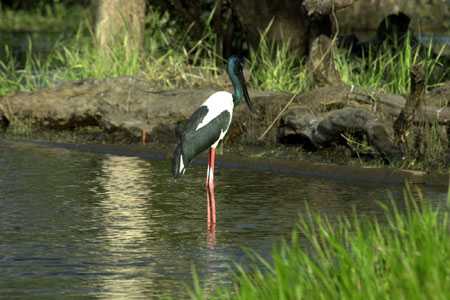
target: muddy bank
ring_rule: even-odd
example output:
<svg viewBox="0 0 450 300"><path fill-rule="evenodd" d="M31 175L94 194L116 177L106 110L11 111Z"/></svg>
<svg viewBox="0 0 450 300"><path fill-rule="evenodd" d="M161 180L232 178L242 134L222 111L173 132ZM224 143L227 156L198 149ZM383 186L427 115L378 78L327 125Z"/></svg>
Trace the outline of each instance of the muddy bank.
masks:
<svg viewBox="0 0 450 300"><path fill-rule="evenodd" d="M450 81L427 93L423 92L404 96L390 94L380 91L365 91L338 81L298 95L282 93L251 91L250 95L257 109L257 114L251 114L242 106L238 106L235 110L231 127L225 141L227 145L263 145L267 146L290 145L314 152L325 152L345 147L343 160L362 155L349 144L349 139L366 143L371 149L369 159L380 159L387 163L398 160L406 153L401 147L400 138L408 133L409 127L413 128L418 124L435 124L441 132L437 137L442 145L448 145L447 128L450 123L450 109L446 104L450 96ZM102 80L84 80L64 83L58 86L31 92L20 92L0 98L0 123L4 130L21 131L33 137L48 137L53 140L61 134L60 140L78 140L78 135L89 142L139 143L175 143L175 128L185 121L192 113L214 90L209 88L166 90L155 90L153 82L131 77L122 77ZM405 117L402 133L396 138L394 123L402 113ZM410 112L405 111L405 104L420 99ZM334 156L343 156L337 152Z"/></svg>
<svg viewBox="0 0 450 300"><path fill-rule="evenodd" d="M406 183L430 187L445 191L448 185L448 176L443 174L429 174L425 172L381 167L368 167L322 163L309 160L293 160L277 158L264 147L246 147L242 148L232 147L226 149L224 155L218 155L218 173L223 168L229 169L248 170L259 172L267 172L275 174L318 178L349 183L356 183L371 186L383 186L402 185ZM62 143L32 140L3 140L3 143L9 143L19 147L37 147L61 149L100 154L138 157L145 160L170 160L173 148L168 145L157 144L149 145L88 144ZM207 157L205 153L193 160L192 165L207 166Z"/></svg>

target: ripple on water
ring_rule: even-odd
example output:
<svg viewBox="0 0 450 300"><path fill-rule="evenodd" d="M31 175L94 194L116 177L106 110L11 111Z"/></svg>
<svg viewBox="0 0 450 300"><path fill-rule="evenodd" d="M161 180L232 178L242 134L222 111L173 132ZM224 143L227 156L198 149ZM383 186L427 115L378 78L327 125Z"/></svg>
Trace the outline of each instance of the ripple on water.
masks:
<svg viewBox="0 0 450 300"><path fill-rule="evenodd" d="M371 188L329 181L252 172L247 170L219 169L216 178L216 194L218 209L218 222L215 238L206 234L205 214L206 202L203 187L206 168L195 166L189 169L185 177L175 181L171 179L169 161L147 161L134 157L118 156L15 145L0 144L0 251L0 288L3 296L21 298L26 296L68 298L79 296L85 298L146 298L167 294L183 298L187 296L185 286L192 283L192 266L199 273L204 285L212 289L218 285L229 282L232 262L248 263L242 247L250 247L268 258L274 242L287 237L298 219L305 215L308 209L328 216L332 221L339 216L351 214L353 210L368 215L382 215L383 211L373 199L388 200L385 187ZM445 201L445 194L433 193L434 202ZM400 189L390 187L395 198L400 194Z"/></svg>

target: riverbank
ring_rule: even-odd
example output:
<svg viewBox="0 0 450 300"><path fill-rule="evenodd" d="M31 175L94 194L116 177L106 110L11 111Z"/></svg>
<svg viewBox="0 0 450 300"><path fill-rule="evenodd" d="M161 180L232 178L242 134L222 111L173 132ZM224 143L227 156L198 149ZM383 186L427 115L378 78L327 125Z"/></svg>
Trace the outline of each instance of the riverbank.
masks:
<svg viewBox="0 0 450 300"><path fill-rule="evenodd" d="M419 160L413 153L404 153L400 156L397 146L393 143L392 124L405 102L405 97L383 93L370 93L344 85L318 88L292 98L292 94L249 91L259 113L249 115L244 106L235 108L234 118L225 142L228 148L250 147L255 146L265 148L267 153L273 153L272 149L283 149L278 157L313 160L317 162L367 166L387 165L397 168L446 172L446 153L447 145L441 131L447 123L449 114L446 108L439 108L440 99L446 96L445 87L426 94L427 113L434 126L425 126L426 131L421 141L423 157ZM43 89L33 92L24 92L0 97L0 105L5 117L11 121L5 135L11 137L21 137L54 141L90 143L116 143L127 144L140 143L144 137L149 144L172 144L176 142L175 131L176 125L185 121L189 116L214 89L153 90L153 83L133 77L123 77L103 80L89 80L64 83L54 88ZM269 127L281 109L291 98L295 102L280 118L275 126ZM373 113L373 98L379 108Z"/></svg>
<svg viewBox="0 0 450 300"><path fill-rule="evenodd" d="M126 39L115 47L109 56L96 48L85 24L81 25L76 35L51 51L47 57L34 57L32 45L28 48L25 62L21 67L12 55L6 57L0 68L0 97L14 94L21 91L37 92L79 82L109 80L113 83L115 78L137 78L151 84L148 94L183 89L194 92L207 88L211 90L229 89L222 63L215 55L215 36L210 32L205 32L205 37L191 48L186 48L186 35L170 22L168 16L155 11L150 11L146 23L153 25L148 29L144 54L129 53L126 48ZM408 37L396 50L387 46L372 55L356 58L344 49L334 49L332 59L341 80L349 87L356 87L370 96L377 92L386 92L401 96L409 95L411 84L411 66L416 65L425 66L425 89L429 90L440 86L450 75L440 52L436 55L432 53L431 46L413 46ZM267 91L302 95L313 90L316 84L306 63L288 51L288 45L275 45L263 39L259 48L251 50L246 68L246 74L250 87L257 91ZM390 162L392 166L401 168L447 172L447 143L444 125L432 123L427 125L422 136L423 146L420 155L411 154L416 148L411 142L403 158ZM8 134L15 136L41 137L48 139L77 140L91 142L137 143L138 137L100 129L93 126L73 127L66 131L46 131L23 120L12 124ZM302 149L305 145L296 144L297 150L282 151L284 155L294 156L284 152L307 153L303 156L322 157L322 161L360 165L379 166L383 163L376 150L367 140L344 134L343 138L347 144L347 149L339 146L334 149L321 150L318 156ZM246 136L245 143L237 143L244 146L258 143L256 133L265 129L290 99L281 96L277 102L257 125L258 129ZM317 96L327 99L325 104L313 113L324 114L330 110L342 108L346 103L333 101L333 94ZM269 153L272 148L282 147L276 140L276 128L273 128L268 139L264 141ZM167 119L165 124L172 125L181 120L173 117ZM370 103L369 111L376 110L377 104ZM63 13L54 18L60 20ZM139 125L136 130L146 129ZM117 115L124 113L118 110ZM165 132L173 132L165 128Z"/></svg>
<svg viewBox="0 0 450 300"><path fill-rule="evenodd" d="M320 154L315 154L299 151L295 148L281 146L277 147L233 145L235 146L225 146L222 154L218 156L218 168L242 170L263 173L271 173L277 175L284 175L331 180L344 183L352 183L370 186L401 186L408 183L418 187L428 187L442 191L446 191L448 187L448 174L430 173L376 165L369 165L355 159L347 160L342 156L331 155L327 158ZM152 144L148 145L130 144L87 143L85 138L80 140L80 136L71 136L57 137L53 134L52 139L44 139L22 138L11 136L3 141L19 145L72 150L82 152L135 157L147 160L171 160L174 145L168 144ZM208 156L204 153L192 161L193 166L206 166Z"/></svg>

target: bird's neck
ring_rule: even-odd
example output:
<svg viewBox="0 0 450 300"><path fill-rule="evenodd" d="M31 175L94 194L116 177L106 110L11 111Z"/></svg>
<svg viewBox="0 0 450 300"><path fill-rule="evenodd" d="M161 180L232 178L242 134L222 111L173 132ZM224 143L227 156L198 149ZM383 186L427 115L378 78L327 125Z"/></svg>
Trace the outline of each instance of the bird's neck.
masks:
<svg viewBox="0 0 450 300"><path fill-rule="evenodd" d="M242 100L244 96L244 93L242 85L238 78L238 77L236 74L230 73L229 76L232 83L233 89L233 94L232 92L233 100L233 101L235 105L239 104Z"/></svg>

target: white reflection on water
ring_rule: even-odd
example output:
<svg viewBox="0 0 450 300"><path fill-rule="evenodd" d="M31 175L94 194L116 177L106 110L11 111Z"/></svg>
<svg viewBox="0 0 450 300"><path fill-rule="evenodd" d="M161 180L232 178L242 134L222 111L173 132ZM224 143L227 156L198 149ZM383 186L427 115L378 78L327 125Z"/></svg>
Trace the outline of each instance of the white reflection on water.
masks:
<svg viewBox="0 0 450 300"><path fill-rule="evenodd" d="M100 274L92 284L103 293L99 297L104 299L139 298L147 299L153 295L170 294L175 288L180 293L184 294L186 290L185 284L192 282L189 271L197 263L201 264L202 282L207 290L214 290L218 284L229 276L228 272L229 254L220 247L215 247L215 237L207 236L206 229L206 219L200 226L205 226L205 232L198 231L185 215L190 213L185 210L192 205L185 203L205 199L201 197L188 197L174 203L167 194L163 200L157 186L167 193L168 189L179 190L180 187L157 181L161 175L150 163L134 157L107 156L102 162L101 170L93 185L93 192L100 198L98 203L99 221L102 232L99 236L99 251L103 252L100 265L92 266L94 271ZM204 237L204 242L197 246L198 233ZM195 214L206 213L195 205ZM165 203L167 211L162 211L161 202ZM185 274L180 279L180 274Z"/></svg>
<svg viewBox="0 0 450 300"><path fill-rule="evenodd" d="M102 161L101 174L98 178L98 188L96 192L103 194L100 203L102 215L99 219L104 223L100 225L104 230L101 243L104 249L105 263L103 272L115 274L111 276L100 276L98 284L106 293L103 298L110 299L125 296L133 298L138 297L145 298L153 276L149 276L148 272L152 272L150 263L143 263L151 253L147 241L148 230L154 225L148 213L152 195L152 173L151 164L135 157L108 156Z"/></svg>

